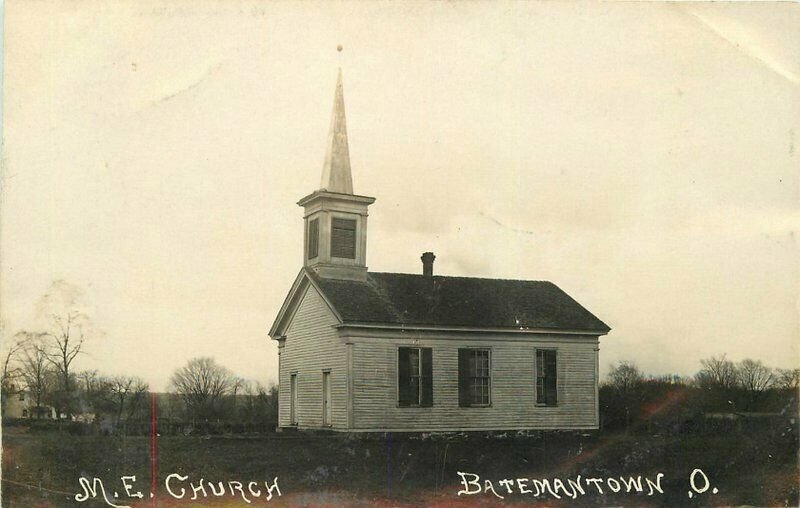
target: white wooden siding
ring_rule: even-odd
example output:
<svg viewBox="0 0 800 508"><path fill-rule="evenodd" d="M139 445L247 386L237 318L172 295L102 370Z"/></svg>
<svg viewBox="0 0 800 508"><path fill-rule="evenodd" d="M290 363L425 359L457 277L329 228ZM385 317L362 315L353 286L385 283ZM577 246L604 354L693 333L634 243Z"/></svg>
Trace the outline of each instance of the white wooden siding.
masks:
<svg viewBox="0 0 800 508"><path fill-rule="evenodd" d="M353 396L353 430L374 431L533 429L580 429L597 428L596 361L597 338L571 339L545 336L537 339L512 341L464 339L403 341L389 338L361 338L353 340L352 350ZM432 347L433 375L433 407L397 407L397 348L402 346ZM484 347L491 350L491 407L458 407L458 347ZM535 351L537 347L557 350L558 405L554 407L537 406L535 398Z"/></svg>
<svg viewBox="0 0 800 508"><path fill-rule="evenodd" d="M346 346L338 340L336 331L333 327L337 320L314 287L308 285L286 331L286 337L280 360L279 417L279 426L284 427L291 426L290 415L290 374L297 374L297 398L296 417L299 428L321 428L323 407L322 398L322 382L323 370L330 370L332 429L343 429L347 428L348 402L347 355Z"/></svg>

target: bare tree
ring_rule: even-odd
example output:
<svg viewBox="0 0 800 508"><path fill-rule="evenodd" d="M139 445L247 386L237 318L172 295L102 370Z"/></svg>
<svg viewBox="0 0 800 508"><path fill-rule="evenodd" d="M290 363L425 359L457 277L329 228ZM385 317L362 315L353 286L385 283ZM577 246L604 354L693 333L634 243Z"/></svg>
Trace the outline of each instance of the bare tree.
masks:
<svg viewBox="0 0 800 508"><path fill-rule="evenodd" d="M54 326L47 334L52 340L48 358L58 371L62 380L62 388L66 393L72 389L70 381L70 368L73 361L81 351L85 339L82 324L86 317L77 311L70 311L63 315L51 315Z"/></svg>
<svg viewBox="0 0 800 508"><path fill-rule="evenodd" d="M275 423L277 426L277 397L278 391L277 386L272 385L268 388L258 382L243 380L241 392L242 396L242 400L238 408L237 413L242 420L253 423Z"/></svg>
<svg viewBox="0 0 800 508"><path fill-rule="evenodd" d="M623 405L624 409L626 428L630 426L631 420L631 410L636 408L637 404L637 397L640 396L639 390L644 380L643 375L636 365L628 361L624 361L612 367L609 373L609 386L613 388L617 393L620 401Z"/></svg>
<svg viewBox="0 0 800 508"><path fill-rule="evenodd" d="M31 395L35 404L34 411L38 419L41 415L41 409L44 398L49 393L52 378L51 373L51 365L49 361L46 349L40 338L34 337L25 342L24 350L22 350L21 369L21 373L27 389Z"/></svg>
<svg viewBox="0 0 800 508"><path fill-rule="evenodd" d="M148 395L150 393L148 384L139 378L135 378L136 380L130 392L128 406L126 412L126 419L132 419L136 417L140 417L142 409L146 407L145 403Z"/></svg>
<svg viewBox="0 0 800 508"><path fill-rule="evenodd" d="M237 396L241 393L246 393L248 389L250 383L242 377L235 376L232 381L230 390L231 396L231 411L234 416L238 411L238 401Z"/></svg>
<svg viewBox="0 0 800 508"><path fill-rule="evenodd" d="M118 426L122 420L125 414L127 418L131 418L138 408L141 403L148 388L147 384L141 378L130 376L116 376L108 380L109 394L115 413L115 418Z"/></svg>
<svg viewBox="0 0 800 508"><path fill-rule="evenodd" d="M220 406L224 397L232 392L236 382L235 376L226 368L217 364L212 358L206 357L192 359L183 367L174 372L171 378L171 384L173 388L182 398L190 415L194 418L211 418L219 415Z"/></svg>
<svg viewBox="0 0 800 508"><path fill-rule="evenodd" d="M696 378L697 383L703 388L714 388L728 390L736 388L738 381L738 374L736 365L723 354L720 358L714 357L701 360L702 369L697 373Z"/></svg>
<svg viewBox="0 0 800 508"><path fill-rule="evenodd" d="M740 361L737 367L737 371L739 384L747 395L749 404L753 405L757 403L761 396L767 389L771 387L774 381L774 374L772 369L761 362L750 359Z"/></svg>
<svg viewBox="0 0 800 508"><path fill-rule="evenodd" d="M256 400L256 392L254 383L244 380L241 388L241 392L243 400L239 413L242 419L248 421L252 421L255 419L257 398Z"/></svg>
<svg viewBox="0 0 800 508"><path fill-rule="evenodd" d="M760 361L749 359L745 359L740 362L738 366L739 383L745 390L753 392L762 392L769 388L773 384L774 378L774 374L772 369L764 364Z"/></svg>
<svg viewBox="0 0 800 508"><path fill-rule="evenodd" d="M63 398L66 402L66 411L69 415L72 409L70 401L73 388L71 371L72 363L82 350L89 324L89 320L79 303L82 293L77 287L62 280L57 280L52 283L48 291L39 301L37 305L37 314L44 318L48 324L46 334L49 339L47 351L48 358L59 374Z"/></svg>
<svg viewBox="0 0 800 508"><path fill-rule="evenodd" d="M623 361L613 367L609 373L609 384L624 393L628 393L641 384L644 378L641 372L636 365L628 361Z"/></svg>
<svg viewBox="0 0 800 508"><path fill-rule="evenodd" d="M92 370L85 370L78 373L76 377L80 384L80 388L87 394L91 394L98 390L103 380L99 375L98 371L96 369Z"/></svg>
<svg viewBox="0 0 800 508"><path fill-rule="evenodd" d="M775 385L777 388L796 391L800 386L800 369L778 369L776 373Z"/></svg>
<svg viewBox="0 0 800 508"><path fill-rule="evenodd" d="M18 332L9 342L3 358L2 372L0 381L3 413L5 412L5 406L7 398L12 395L19 392L21 388L20 384L22 372L19 363L19 357L27 342L31 339L31 334L27 332Z"/></svg>
<svg viewBox="0 0 800 508"><path fill-rule="evenodd" d="M104 377L100 376L97 370L86 370L77 373L75 377L75 384L79 393L79 404L81 413L92 413L96 415L103 413L115 414L110 393L110 381Z"/></svg>
<svg viewBox="0 0 800 508"><path fill-rule="evenodd" d="M276 427L278 423L279 389L276 384L271 384L266 390L259 384L258 391L259 389L259 395L262 400L265 407L265 420Z"/></svg>

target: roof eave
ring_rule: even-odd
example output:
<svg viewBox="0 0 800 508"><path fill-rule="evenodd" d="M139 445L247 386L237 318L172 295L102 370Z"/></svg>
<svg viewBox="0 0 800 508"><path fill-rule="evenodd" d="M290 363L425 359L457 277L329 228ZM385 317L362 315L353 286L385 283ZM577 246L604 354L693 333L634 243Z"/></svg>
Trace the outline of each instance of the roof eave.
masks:
<svg viewBox="0 0 800 508"><path fill-rule="evenodd" d="M300 199L297 203L300 206L306 206L314 201L324 198L343 201L355 202L369 205L375 202L377 198L354 194L348 194L323 190L318 190Z"/></svg>
<svg viewBox="0 0 800 508"><path fill-rule="evenodd" d="M278 340L282 334L279 331L280 326L291 304L293 297L301 284L305 274L305 269L301 269L294 281L282 304L276 317L268 333L269 337L273 340Z"/></svg>
<svg viewBox="0 0 800 508"><path fill-rule="evenodd" d="M343 322L335 327L338 328L361 328L395 330L443 331L454 332L481 333L504 333L527 334L557 334L602 336L608 334L611 329L577 329L529 327L520 327L516 328L504 327L485 327L455 326L412 324L383 323L367 322Z"/></svg>
<svg viewBox="0 0 800 508"><path fill-rule="evenodd" d="M284 301L275 320L268 333L272 340L279 340L284 337L283 330L283 323L287 317L296 295L303 285L303 281L308 281L308 284L314 287L339 323L343 321L340 314L322 290L312 273L307 268L303 267L300 271Z"/></svg>

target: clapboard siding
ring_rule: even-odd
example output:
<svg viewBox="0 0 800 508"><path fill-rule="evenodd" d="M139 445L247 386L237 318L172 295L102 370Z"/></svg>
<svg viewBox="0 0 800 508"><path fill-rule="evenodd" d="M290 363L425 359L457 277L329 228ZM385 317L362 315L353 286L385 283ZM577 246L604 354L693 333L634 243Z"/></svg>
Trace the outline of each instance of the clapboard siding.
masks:
<svg viewBox="0 0 800 508"><path fill-rule="evenodd" d="M330 370L331 394L331 416L333 428L343 429L347 427L347 397L348 391L346 346L338 340L334 325L338 322L315 288L308 285L285 334L286 338L280 356L279 425L283 427L291 426L290 415L291 396L290 391L290 375L297 373L298 405L296 409L298 427L305 428L322 427L322 376L324 370Z"/></svg>
<svg viewBox="0 0 800 508"><path fill-rule="evenodd" d="M361 339L352 343L353 402L353 430L443 430L536 429L581 429L597 427L596 372L597 340L562 340L552 337L522 341L431 340L414 343L387 339ZM433 407L417 408L397 407L397 348L402 346L432 347L433 373ZM485 347L491 349L491 407L459 408L458 403L458 347ZM535 351L537 347L557 350L558 384L558 405L554 407L537 406L535 402Z"/></svg>

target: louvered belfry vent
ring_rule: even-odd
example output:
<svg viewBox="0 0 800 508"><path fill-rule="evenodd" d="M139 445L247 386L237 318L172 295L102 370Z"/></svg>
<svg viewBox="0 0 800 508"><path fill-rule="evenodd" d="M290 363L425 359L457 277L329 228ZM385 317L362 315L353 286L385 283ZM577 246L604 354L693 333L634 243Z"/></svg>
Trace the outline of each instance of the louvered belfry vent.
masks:
<svg viewBox="0 0 800 508"><path fill-rule="evenodd" d="M308 235L308 259L313 259L317 257L319 252L319 219L314 219L309 222Z"/></svg>
<svg viewBox="0 0 800 508"><path fill-rule="evenodd" d="M356 220L339 218L332 218L331 249L331 256L334 257L349 259L355 259L356 255Z"/></svg>

